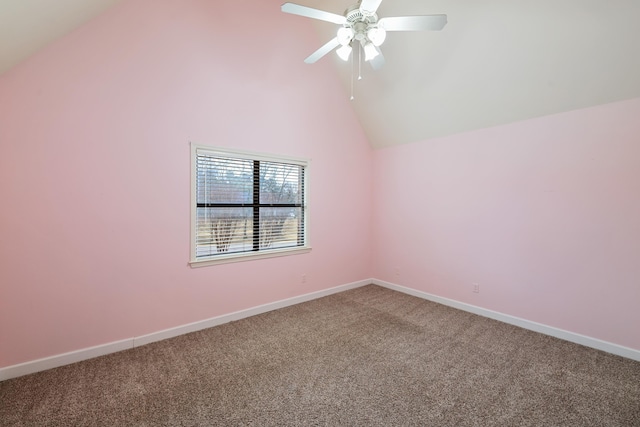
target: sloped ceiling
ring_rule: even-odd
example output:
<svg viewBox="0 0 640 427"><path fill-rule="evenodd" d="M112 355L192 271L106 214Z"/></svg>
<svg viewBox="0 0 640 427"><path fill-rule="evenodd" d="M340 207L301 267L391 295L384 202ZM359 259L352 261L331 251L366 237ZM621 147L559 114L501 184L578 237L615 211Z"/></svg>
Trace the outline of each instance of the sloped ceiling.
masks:
<svg viewBox="0 0 640 427"><path fill-rule="evenodd" d="M354 80L352 105L373 146L378 147L408 143L631 98L640 97L640 0L538 0L534 1L482 0L384 0L378 11L379 17L447 13L449 23L442 32L391 32L382 47L386 60L384 68L375 72L366 64L362 64L362 80ZM38 49L121 0L0 0L0 72L5 71ZM345 89L345 97L350 97L353 77L358 75L358 64L342 63L333 52L320 61L332 61ZM335 35L337 25L288 14L287 20L305 20L318 31L318 47ZM352 4L352 0L294 0L298 3L340 14ZM302 60L317 47L311 47L309 52L289 52Z"/></svg>
<svg viewBox="0 0 640 427"><path fill-rule="evenodd" d="M1 74L58 38L68 33L82 24L98 15L121 0L0 0L0 74Z"/></svg>

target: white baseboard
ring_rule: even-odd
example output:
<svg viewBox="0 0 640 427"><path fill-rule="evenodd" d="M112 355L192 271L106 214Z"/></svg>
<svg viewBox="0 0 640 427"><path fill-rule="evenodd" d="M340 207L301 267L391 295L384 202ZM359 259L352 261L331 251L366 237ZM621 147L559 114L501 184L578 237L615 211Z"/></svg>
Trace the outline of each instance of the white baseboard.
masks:
<svg viewBox="0 0 640 427"><path fill-rule="evenodd" d="M135 347L166 339L208 328L260 314L300 303L309 301L340 292L371 284L372 280L368 279L339 286L299 296L286 299L231 313L176 327L134 338L134 347Z"/></svg>
<svg viewBox="0 0 640 427"><path fill-rule="evenodd" d="M271 311L352 289L373 283L371 279L367 279L278 301L196 322L136 337L57 355L6 367L0 369L0 381L6 380L66 365L136 347L204 329Z"/></svg>
<svg viewBox="0 0 640 427"><path fill-rule="evenodd" d="M575 343L634 360L640 361L640 351L583 335L560 329L524 319L479 307L424 292L392 283L375 279L371 279L373 284L431 301L499 321Z"/></svg>
<svg viewBox="0 0 640 427"><path fill-rule="evenodd" d="M640 351L597 339L497 312L391 283L376 279L367 279L327 289L282 300L176 327L140 336L83 349L6 367L0 369L0 381L34 373L125 350L234 321L308 301L351 289L373 284L479 315L572 342L634 360L640 361Z"/></svg>
<svg viewBox="0 0 640 427"><path fill-rule="evenodd" d="M0 368L0 382L9 379L34 373L74 363L93 358L133 348L133 339L127 339L118 341L61 354L10 366L4 368Z"/></svg>

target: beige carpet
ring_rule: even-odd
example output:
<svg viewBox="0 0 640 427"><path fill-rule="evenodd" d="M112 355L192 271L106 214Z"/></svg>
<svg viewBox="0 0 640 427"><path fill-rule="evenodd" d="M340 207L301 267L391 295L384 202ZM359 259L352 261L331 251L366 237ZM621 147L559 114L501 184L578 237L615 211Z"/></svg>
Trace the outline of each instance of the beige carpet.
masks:
<svg viewBox="0 0 640 427"><path fill-rule="evenodd" d="M28 376L0 383L0 425L59 426L232 426L237 425L284 426L640 426L640 363L563 341L372 285L165 341Z"/></svg>

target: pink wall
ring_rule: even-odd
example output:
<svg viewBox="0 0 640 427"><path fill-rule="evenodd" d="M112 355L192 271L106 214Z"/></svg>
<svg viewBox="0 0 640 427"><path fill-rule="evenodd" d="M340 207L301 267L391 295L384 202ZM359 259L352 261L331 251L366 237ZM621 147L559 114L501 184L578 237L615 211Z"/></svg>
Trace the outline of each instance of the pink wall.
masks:
<svg viewBox="0 0 640 427"><path fill-rule="evenodd" d="M626 101L398 147L378 150L374 154L374 277L430 293L640 350L640 309L640 99ZM480 293L472 293L472 282L480 284Z"/></svg>
<svg viewBox="0 0 640 427"><path fill-rule="evenodd" d="M280 12L281 1L129 0L0 77L0 367L6 366L144 334L367 278L370 274L371 150L328 60L309 66L301 60L319 44L310 24ZM188 266L189 238L190 142L312 159L310 190L312 252L308 254L193 269ZM301 274L307 274L307 283L301 284Z"/></svg>
<svg viewBox="0 0 640 427"><path fill-rule="evenodd" d="M639 350L640 243L640 100L634 100L372 152L328 60L307 67L301 60L319 45L311 26L302 19L280 13L280 2L185 0L177 1L129 0L0 77L0 367L133 337L370 277L374 277ZM313 250L308 254L193 269L189 268L189 142L311 158L311 238ZM472 282L480 283L480 293L472 294Z"/></svg>

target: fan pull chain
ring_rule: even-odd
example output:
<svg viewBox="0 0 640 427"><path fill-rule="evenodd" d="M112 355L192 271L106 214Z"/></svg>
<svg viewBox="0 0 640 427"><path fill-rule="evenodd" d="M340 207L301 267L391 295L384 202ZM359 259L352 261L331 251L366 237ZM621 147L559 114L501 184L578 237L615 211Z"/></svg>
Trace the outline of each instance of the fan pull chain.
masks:
<svg viewBox="0 0 640 427"><path fill-rule="evenodd" d="M358 58L358 80L362 80L361 69L362 60L361 62L362 55L362 44L359 43Z"/></svg>
<svg viewBox="0 0 640 427"><path fill-rule="evenodd" d="M352 54L350 59L351 65L351 93L350 100L353 101L354 99L354 70L355 64L353 59L354 55L355 54Z"/></svg>

